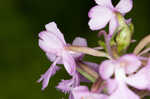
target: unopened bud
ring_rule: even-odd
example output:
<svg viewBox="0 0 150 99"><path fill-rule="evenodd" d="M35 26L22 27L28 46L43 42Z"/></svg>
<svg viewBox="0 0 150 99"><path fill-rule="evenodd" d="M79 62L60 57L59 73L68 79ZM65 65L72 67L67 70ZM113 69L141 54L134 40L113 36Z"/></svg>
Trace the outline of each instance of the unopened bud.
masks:
<svg viewBox="0 0 150 99"><path fill-rule="evenodd" d="M117 35L116 40L117 44L118 52L122 52L122 51L126 50L130 43L133 30L130 30L133 28L131 27L126 23L124 18L120 13L116 13L118 19L119 27L118 26L119 30L119 31Z"/></svg>

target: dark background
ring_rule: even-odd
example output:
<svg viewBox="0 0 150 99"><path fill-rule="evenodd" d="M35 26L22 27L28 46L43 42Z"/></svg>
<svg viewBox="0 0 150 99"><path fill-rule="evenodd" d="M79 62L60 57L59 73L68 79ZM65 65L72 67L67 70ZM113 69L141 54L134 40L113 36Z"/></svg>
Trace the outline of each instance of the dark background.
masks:
<svg viewBox="0 0 150 99"><path fill-rule="evenodd" d="M92 47L96 45L97 37L96 39L97 32L93 32L89 30L87 23L88 23L88 17L87 15L90 8L95 5L94 0L0 0L0 99L61 99L65 96L61 92L55 89L55 87L61 79L64 79L68 78L68 75L63 68L60 72L59 72L51 79L48 87L45 91L41 91L41 84L35 83L42 73L43 73L47 70L50 64L49 60L46 57L44 52L39 48L38 43L38 33L44 29L44 25L54 20L58 25L59 29L64 33L65 38L67 42L71 43L73 39L77 36L79 36L87 38L89 47ZM135 26L135 34L132 36L139 41L141 38L150 33L150 28L149 24L150 20L150 5L149 7L150 1L148 0L134 0L134 9L126 16L133 18L133 22Z"/></svg>

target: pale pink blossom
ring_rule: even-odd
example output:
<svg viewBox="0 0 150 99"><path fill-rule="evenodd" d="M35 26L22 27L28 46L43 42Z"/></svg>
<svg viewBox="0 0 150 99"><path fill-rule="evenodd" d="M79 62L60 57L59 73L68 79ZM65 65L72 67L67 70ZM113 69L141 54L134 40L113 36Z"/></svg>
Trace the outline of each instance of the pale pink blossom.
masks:
<svg viewBox="0 0 150 99"><path fill-rule="evenodd" d="M43 83L42 90L43 90L47 87L50 77L55 74L55 73L59 68L55 65L58 64L64 64L64 66L68 73L72 76L74 76L76 73L76 64L74 59L75 57L79 57L81 54L82 53L77 53L66 50L66 47L70 45L65 42L63 34L59 31L55 22L51 22L45 26L46 30L39 33L39 45L41 49L45 52L47 56L53 63L50 67L45 74L41 75L41 78L37 81L39 82L43 81ZM86 46L86 39L79 37L77 37L73 42L74 45L81 45Z"/></svg>
<svg viewBox="0 0 150 99"><path fill-rule="evenodd" d="M73 78L69 80L63 80L58 84L56 88L60 90L65 93L70 93L70 98L68 99L73 99L72 97L71 90L77 86L79 86L79 83L82 82L91 82L88 80L83 76L79 73L76 73L74 77L73 75ZM77 62L81 62L81 61L85 64L90 68L91 68L97 72L98 74L98 64L91 62L87 62L82 60L84 55L83 53L70 52L71 54ZM77 37L73 40L72 45L78 46L82 46L86 47L87 46L87 42L86 39L79 37Z"/></svg>
<svg viewBox="0 0 150 99"><path fill-rule="evenodd" d="M112 1L110 0L96 0L94 1L98 4L95 6L90 10L88 15L90 19L89 24L90 29L93 30L99 30L103 28L109 23L109 35L112 35L116 29L118 25L118 20L117 22L116 14L114 13L118 12L122 14L123 15L124 15L129 12L132 8L133 7L132 0L120 0L118 4L114 7L112 4Z"/></svg>
<svg viewBox="0 0 150 99"><path fill-rule="evenodd" d="M149 79L150 73L150 63L146 64L148 65L142 68L138 71L138 70L141 66L141 62L138 57L132 54L128 54L121 57L117 60L107 60L105 61L100 65L99 72L102 78L107 81L107 86L108 92L110 95L109 99L140 99L140 97L131 90L128 87L128 85L141 90L143 89L144 90L148 89L150 84L150 77ZM114 74L114 78L110 78L113 76Z"/></svg>
<svg viewBox="0 0 150 99"><path fill-rule="evenodd" d="M39 82L43 81L43 85L42 88L43 90L47 87L50 77L54 74L57 69L55 70L57 62L63 61L62 62L64 65L67 71L70 75L73 75L75 72L75 65L76 65L74 60L73 58L65 48L67 45L64 39L64 37L62 33L61 33L57 27L56 23L55 22L51 22L44 27L46 27L46 31L43 31L39 33L39 44L40 48L44 50L49 59L54 62L52 65L45 74L44 73L38 81Z"/></svg>

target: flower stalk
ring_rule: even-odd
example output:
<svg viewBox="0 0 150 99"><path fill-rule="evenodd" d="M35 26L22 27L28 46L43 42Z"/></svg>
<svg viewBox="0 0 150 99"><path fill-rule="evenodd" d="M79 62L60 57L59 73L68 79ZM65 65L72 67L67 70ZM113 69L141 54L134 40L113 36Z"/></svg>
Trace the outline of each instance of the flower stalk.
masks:
<svg viewBox="0 0 150 99"><path fill-rule="evenodd" d="M70 51L78 52L90 55L100 57L105 57L111 59L111 57L106 53L105 52L96 50L88 47L76 46L69 46L65 48Z"/></svg>
<svg viewBox="0 0 150 99"><path fill-rule="evenodd" d="M96 80L96 78L95 78L87 73L88 72L83 71L82 69L77 67L77 71L82 75L89 80L94 83Z"/></svg>

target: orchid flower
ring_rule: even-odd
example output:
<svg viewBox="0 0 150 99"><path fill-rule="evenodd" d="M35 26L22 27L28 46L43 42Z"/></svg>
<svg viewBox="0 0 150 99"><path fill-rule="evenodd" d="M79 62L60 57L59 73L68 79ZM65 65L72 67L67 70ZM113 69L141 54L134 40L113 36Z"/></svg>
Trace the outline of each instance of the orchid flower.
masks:
<svg viewBox="0 0 150 99"><path fill-rule="evenodd" d="M128 85L141 90L141 89L145 90L149 88L150 82L150 77L149 79L150 73L150 62L148 62L147 66L146 66L142 68L138 71L138 70L141 66L141 62L138 58L138 57L132 54L128 54L121 57L117 60L107 60L105 61L100 65L99 72L102 78L107 81L108 92L110 95L109 99L140 99L140 97L134 93L134 92L129 89L127 85ZM114 79L111 78L111 77L114 73Z"/></svg>
<svg viewBox="0 0 150 99"><path fill-rule="evenodd" d="M89 82L89 80L88 80L80 74L78 73L76 73L74 77L73 75L73 78L69 80L63 80L58 84L59 85L55 87L65 93L70 93L72 88L73 88L79 85L80 82ZM89 67L93 69L97 72L98 72L98 64L90 62L86 62L82 60L82 59L84 55L83 53L71 52L70 52L72 56L73 56L76 61L76 62L80 62L81 61ZM87 43L86 39L79 37L77 37L73 40L72 45L79 46L87 47Z"/></svg>
<svg viewBox="0 0 150 99"><path fill-rule="evenodd" d="M47 31L43 31L39 33L39 37L40 37L39 41L39 45L42 50L44 50L44 51L50 60L54 62L53 63L45 74L44 73L38 81L39 82L41 82L43 79L43 85L42 89L44 90L47 87L50 77L55 74L55 71L59 69L58 68L56 65L57 63L61 63L64 64L65 67L68 73L73 76L75 74L76 70L76 64L73 57L68 50L65 49L65 48L67 45L64 39L64 37L62 33L61 33L57 27L56 23L55 22L51 22L45 26L46 30Z"/></svg>
<svg viewBox="0 0 150 99"><path fill-rule="evenodd" d="M68 73L72 76L74 76L70 82L73 80L73 82L75 82L75 78L76 80L79 79L74 77L78 77L76 75L76 64L74 59L76 59L82 56L84 54L80 53L74 52L66 50L65 47L69 46L69 44L66 44L63 34L61 33L54 22L51 22L44 27L46 27L46 31L41 32L39 35L40 39L39 40L39 46L45 51L47 56L53 63L50 67L45 74L44 73L38 81L39 82L41 82L43 79L43 85L42 90L43 90L47 87L49 80L50 79L52 75L54 75L57 70L59 70L59 67L55 65L57 64L64 64L65 67ZM73 45L83 46L87 46L87 42L86 39L80 37L76 37L72 44Z"/></svg>
<svg viewBox="0 0 150 99"><path fill-rule="evenodd" d="M123 15L124 15L129 12L132 8L133 7L132 0L120 0L120 2L114 7L111 1L112 0L96 0L94 1L98 4L95 6L90 10L88 15L90 19L89 23L88 23L91 30L99 30L103 28L109 23L109 35L112 35L116 29L118 25L118 23L117 18L115 13L118 12L122 14Z"/></svg>

